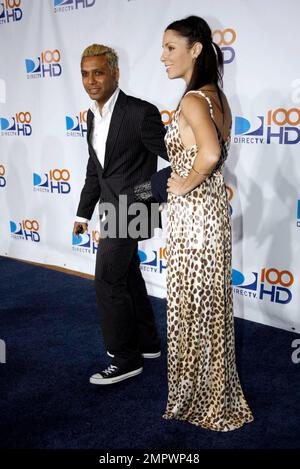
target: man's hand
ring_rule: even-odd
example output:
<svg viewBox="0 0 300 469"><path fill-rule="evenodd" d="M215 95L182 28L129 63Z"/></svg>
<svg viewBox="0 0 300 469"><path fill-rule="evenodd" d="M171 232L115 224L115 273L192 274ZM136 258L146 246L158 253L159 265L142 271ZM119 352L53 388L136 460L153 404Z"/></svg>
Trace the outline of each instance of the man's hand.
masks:
<svg viewBox="0 0 300 469"><path fill-rule="evenodd" d="M78 237L79 234L82 234L86 232L88 228L88 227L87 223L79 222L75 222L74 225L73 232L76 237Z"/></svg>

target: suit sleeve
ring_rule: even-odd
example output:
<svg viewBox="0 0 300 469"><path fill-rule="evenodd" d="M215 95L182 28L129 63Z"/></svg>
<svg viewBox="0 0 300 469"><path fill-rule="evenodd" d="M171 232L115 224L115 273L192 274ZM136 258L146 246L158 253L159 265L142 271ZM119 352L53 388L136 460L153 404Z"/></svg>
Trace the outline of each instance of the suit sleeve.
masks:
<svg viewBox="0 0 300 469"><path fill-rule="evenodd" d="M91 156L90 156L88 161L86 173L85 183L81 193L80 200L76 216L82 217L87 219L91 219L95 206L99 200L101 192L96 166Z"/></svg>
<svg viewBox="0 0 300 469"><path fill-rule="evenodd" d="M165 135L166 131L161 119L161 115L156 107L150 104L147 108L144 118L142 122L141 131L142 141L144 145L148 150L154 154L159 156L168 161L169 160L164 140Z"/></svg>

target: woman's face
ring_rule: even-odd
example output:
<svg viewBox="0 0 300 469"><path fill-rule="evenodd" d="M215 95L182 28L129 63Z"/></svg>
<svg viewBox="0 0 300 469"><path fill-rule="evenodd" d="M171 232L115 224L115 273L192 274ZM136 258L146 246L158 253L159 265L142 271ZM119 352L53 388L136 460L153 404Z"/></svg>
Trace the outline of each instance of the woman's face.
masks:
<svg viewBox="0 0 300 469"><path fill-rule="evenodd" d="M161 60L165 65L168 76L170 79L179 78L183 78L188 84L192 75L195 60L199 51L199 46L202 48L200 43L196 43L192 48L188 48L188 43L186 39L174 30L166 30L163 37L163 52L161 56Z"/></svg>

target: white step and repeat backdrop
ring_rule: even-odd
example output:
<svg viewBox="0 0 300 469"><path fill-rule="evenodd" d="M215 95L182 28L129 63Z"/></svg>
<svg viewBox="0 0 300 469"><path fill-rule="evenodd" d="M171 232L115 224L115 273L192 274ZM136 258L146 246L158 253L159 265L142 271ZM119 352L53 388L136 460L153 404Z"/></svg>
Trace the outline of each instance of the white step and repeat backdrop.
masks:
<svg viewBox="0 0 300 469"><path fill-rule="evenodd" d="M163 29L172 21L192 14L203 16L213 28L215 40L223 50L225 62L224 88L232 107L233 115L232 147L225 175L232 211L233 237L233 285L236 316L281 328L300 332L299 290L300 182L299 144L300 140L300 88L299 31L300 3L296 0L254 0L250 1L236 0L99 0L0 0L0 32L1 46L0 81L0 255L7 256L60 266L82 272L93 273L98 236L96 214L90 224L89 233L78 240L72 239L72 227L87 164L86 116L89 100L82 87L80 73L80 54L86 46L95 42L110 45L119 52L121 75L120 84L123 91L155 103L161 111L163 121L167 126L184 88L184 82L168 80L160 60ZM149 293L161 297L165 297L165 234L159 230L156 238L140 244L140 255Z"/></svg>

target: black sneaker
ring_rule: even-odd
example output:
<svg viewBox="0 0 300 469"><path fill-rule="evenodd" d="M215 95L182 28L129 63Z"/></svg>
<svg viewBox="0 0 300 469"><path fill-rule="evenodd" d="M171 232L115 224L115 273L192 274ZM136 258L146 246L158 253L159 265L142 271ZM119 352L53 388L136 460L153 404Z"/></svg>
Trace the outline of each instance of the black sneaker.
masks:
<svg viewBox="0 0 300 469"><path fill-rule="evenodd" d="M125 370L115 365L111 365L99 373L92 375L90 379L90 383L94 384L103 385L116 383L142 373L143 367L136 368L131 370Z"/></svg>
<svg viewBox="0 0 300 469"><path fill-rule="evenodd" d="M161 356L161 351L159 350L155 352L145 352L141 354L144 357L142 358L150 359L157 358ZM107 351L107 355L112 358L114 358L114 355L109 351Z"/></svg>

